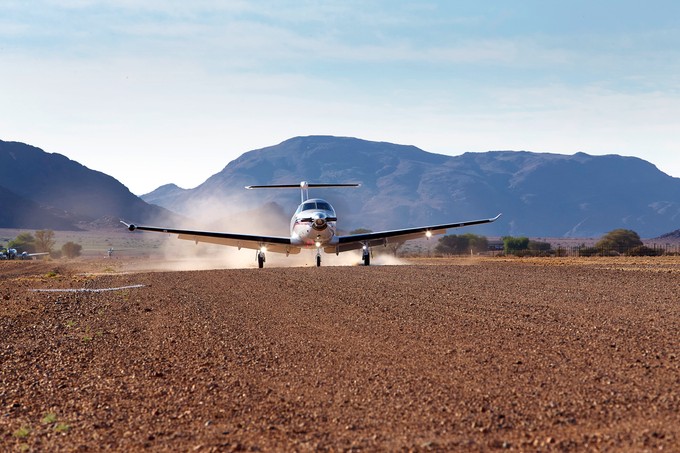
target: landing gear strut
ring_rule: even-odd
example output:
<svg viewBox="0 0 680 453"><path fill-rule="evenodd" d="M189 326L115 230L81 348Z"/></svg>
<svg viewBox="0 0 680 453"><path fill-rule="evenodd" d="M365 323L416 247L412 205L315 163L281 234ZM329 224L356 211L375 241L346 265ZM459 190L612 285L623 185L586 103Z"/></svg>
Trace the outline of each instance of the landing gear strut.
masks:
<svg viewBox="0 0 680 453"><path fill-rule="evenodd" d="M263 268L265 261L265 253L262 251L258 251L257 254L258 268Z"/></svg>
<svg viewBox="0 0 680 453"><path fill-rule="evenodd" d="M370 264L370 251L368 247L366 246L364 246L362 250L362 259L365 266L369 266Z"/></svg>
<svg viewBox="0 0 680 453"><path fill-rule="evenodd" d="M320 251L321 250L317 249L316 260L316 266L319 267L321 266L321 258Z"/></svg>

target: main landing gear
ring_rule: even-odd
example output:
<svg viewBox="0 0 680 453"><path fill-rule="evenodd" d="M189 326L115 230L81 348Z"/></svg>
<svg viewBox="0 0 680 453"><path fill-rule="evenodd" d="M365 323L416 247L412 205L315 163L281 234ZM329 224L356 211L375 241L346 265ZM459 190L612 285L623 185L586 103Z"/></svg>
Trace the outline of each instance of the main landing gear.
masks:
<svg viewBox="0 0 680 453"><path fill-rule="evenodd" d="M365 266L369 266L370 264L370 257L371 259L370 253L370 249L366 246L365 245L362 249L362 259Z"/></svg>

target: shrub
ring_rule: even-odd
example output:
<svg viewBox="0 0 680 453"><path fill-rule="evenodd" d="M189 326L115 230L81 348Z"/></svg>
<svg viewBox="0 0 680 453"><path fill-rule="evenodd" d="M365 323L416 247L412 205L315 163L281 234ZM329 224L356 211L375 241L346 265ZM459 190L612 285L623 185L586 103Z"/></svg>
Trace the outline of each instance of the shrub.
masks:
<svg viewBox="0 0 680 453"><path fill-rule="evenodd" d="M626 255L633 256L660 256L663 252L659 250L654 249L647 246L642 245L633 248L628 251Z"/></svg>
<svg viewBox="0 0 680 453"><path fill-rule="evenodd" d="M506 236L503 237L504 251L507 254L513 254L517 255L520 251L528 250L529 246L529 239L526 237L516 237Z"/></svg>
<svg viewBox="0 0 680 453"><path fill-rule="evenodd" d="M472 234L466 234L462 235L447 235L439 239L438 244L435 249L435 252L446 255L449 254L459 254L480 253L488 250L488 239L485 237Z"/></svg>
<svg viewBox="0 0 680 453"><path fill-rule="evenodd" d="M616 229L607 233L596 243L595 247L603 252L605 251L623 253L633 248L643 246L643 244L639 236L635 231L624 229Z"/></svg>
<svg viewBox="0 0 680 453"><path fill-rule="evenodd" d="M63 255L69 258L74 258L81 255L82 245L69 241L62 246L61 250Z"/></svg>

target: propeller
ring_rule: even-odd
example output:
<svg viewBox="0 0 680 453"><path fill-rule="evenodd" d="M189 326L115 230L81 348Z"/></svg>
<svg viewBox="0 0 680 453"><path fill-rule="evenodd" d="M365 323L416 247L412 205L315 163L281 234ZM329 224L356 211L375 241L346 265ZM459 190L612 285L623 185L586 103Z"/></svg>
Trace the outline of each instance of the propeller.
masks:
<svg viewBox="0 0 680 453"><path fill-rule="evenodd" d="M307 223L311 223L312 228L318 231L322 231L326 229L329 221L337 221L337 218L333 217L326 217L323 213L319 213L319 214L312 217L305 218L299 219L299 222Z"/></svg>

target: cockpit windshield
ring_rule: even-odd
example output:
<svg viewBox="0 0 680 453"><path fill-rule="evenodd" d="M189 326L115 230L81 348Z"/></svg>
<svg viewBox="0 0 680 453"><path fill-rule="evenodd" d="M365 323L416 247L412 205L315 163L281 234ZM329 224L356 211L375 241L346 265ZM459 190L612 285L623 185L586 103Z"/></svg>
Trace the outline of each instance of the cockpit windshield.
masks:
<svg viewBox="0 0 680 453"><path fill-rule="evenodd" d="M318 209L329 211L333 211L333 209L328 202L317 202L316 204Z"/></svg>
<svg viewBox="0 0 680 453"><path fill-rule="evenodd" d="M298 207L297 213L308 210L323 210L328 211L334 215L335 215L334 209L328 202L321 200L308 200Z"/></svg>

